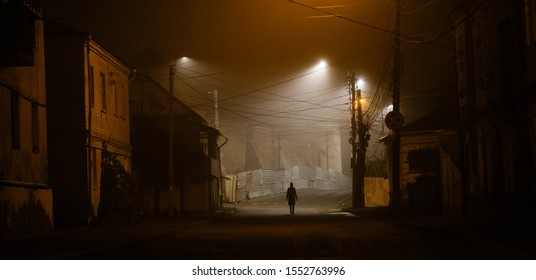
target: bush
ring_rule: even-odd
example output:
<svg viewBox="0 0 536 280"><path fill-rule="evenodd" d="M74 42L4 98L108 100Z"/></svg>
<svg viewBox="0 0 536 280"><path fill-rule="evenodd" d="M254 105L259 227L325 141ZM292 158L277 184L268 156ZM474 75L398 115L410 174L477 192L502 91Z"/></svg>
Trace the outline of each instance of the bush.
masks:
<svg viewBox="0 0 536 280"><path fill-rule="evenodd" d="M141 210L141 199L140 190L133 183L132 177L130 173L126 171L124 167L117 158L117 154L103 151L101 170L101 197L99 205L99 221L104 224L132 224L138 221Z"/></svg>

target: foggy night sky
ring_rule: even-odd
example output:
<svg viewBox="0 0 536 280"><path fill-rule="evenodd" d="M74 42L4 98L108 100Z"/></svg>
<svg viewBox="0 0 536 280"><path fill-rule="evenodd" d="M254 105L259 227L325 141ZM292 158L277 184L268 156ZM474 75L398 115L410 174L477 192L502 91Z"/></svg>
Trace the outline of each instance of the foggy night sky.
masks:
<svg viewBox="0 0 536 280"><path fill-rule="evenodd" d="M221 129L224 134L243 128L245 124L282 126L291 129L314 129L332 127L349 128L349 107L345 85L348 71L355 72L358 78L365 80L364 95L373 101L372 94L376 92L375 109L388 105L391 57L389 46L392 37L393 17L388 0L299 0L300 5L286 0L101 0L87 1L45 0L45 18L56 20L74 28L90 32L94 39L133 68L151 76L167 88L168 64L184 56L191 59L186 63L178 65L177 97L199 112L211 110L212 96L208 91L219 90ZM402 7L402 34L414 38L425 40L444 34L441 38L428 44L403 41L402 109L425 105L430 110L442 104L446 93L455 96L454 46L447 16L460 1L438 0L405 0ZM312 69L321 60L326 60L327 67L316 72ZM348 19L329 16L304 6L339 15ZM383 121L373 129L380 132ZM415 98L423 93L427 98ZM411 111L405 118L412 119Z"/></svg>

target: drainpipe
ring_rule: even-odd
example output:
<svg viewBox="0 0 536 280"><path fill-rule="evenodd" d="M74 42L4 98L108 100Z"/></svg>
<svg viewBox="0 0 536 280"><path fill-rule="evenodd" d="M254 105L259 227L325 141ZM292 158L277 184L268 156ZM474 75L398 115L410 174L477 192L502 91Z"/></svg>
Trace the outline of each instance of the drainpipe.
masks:
<svg viewBox="0 0 536 280"><path fill-rule="evenodd" d="M224 181L222 173L222 167L221 169L222 164L221 159L221 148L228 142L228 138L221 134L221 133L218 135L224 138L225 138L225 142L220 145L218 145L218 158L219 166L218 164L219 170L219 207L221 208L223 205L223 185L222 187Z"/></svg>

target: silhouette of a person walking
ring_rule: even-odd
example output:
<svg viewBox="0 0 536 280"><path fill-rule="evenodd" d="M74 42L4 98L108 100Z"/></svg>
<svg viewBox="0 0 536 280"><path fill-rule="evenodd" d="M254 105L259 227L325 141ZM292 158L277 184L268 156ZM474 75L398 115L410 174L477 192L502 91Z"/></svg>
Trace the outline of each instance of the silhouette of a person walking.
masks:
<svg viewBox="0 0 536 280"><path fill-rule="evenodd" d="M293 186L293 183L290 183L290 187L287 190L286 199L288 202L290 213L292 215L294 215L295 203L298 199L297 195L296 190Z"/></svg>

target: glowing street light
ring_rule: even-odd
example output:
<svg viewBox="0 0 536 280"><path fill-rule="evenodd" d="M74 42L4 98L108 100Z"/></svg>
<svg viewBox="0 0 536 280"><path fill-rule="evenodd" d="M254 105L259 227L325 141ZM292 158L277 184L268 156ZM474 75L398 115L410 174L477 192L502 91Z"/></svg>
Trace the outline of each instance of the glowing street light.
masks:
<svg viewBox="0 0 536 280"><path fill-rule="evenodd" d="M326 61L325 60L321 60L313 69L313 71L318 71L327 67L328 65Z"/></svg>
<svg viewBox="0 0 536 280"><path fill-rule="evenodd" d="M360 79L358 79L356 83L356 87L359 88L363 88L365 84L364 80Z"/></svg>

